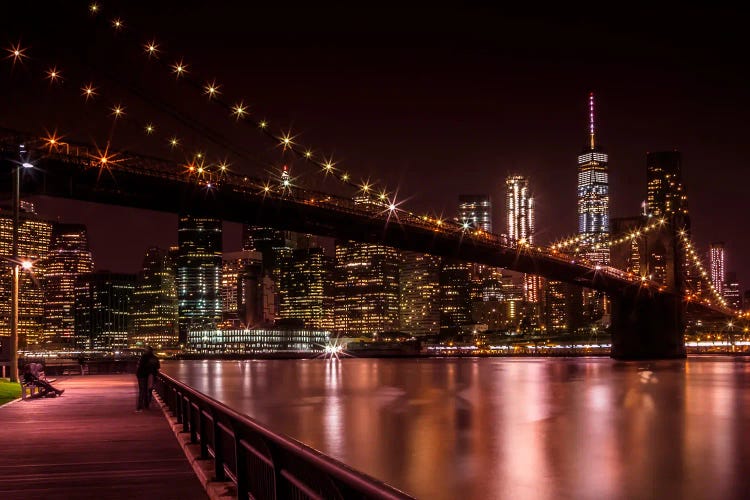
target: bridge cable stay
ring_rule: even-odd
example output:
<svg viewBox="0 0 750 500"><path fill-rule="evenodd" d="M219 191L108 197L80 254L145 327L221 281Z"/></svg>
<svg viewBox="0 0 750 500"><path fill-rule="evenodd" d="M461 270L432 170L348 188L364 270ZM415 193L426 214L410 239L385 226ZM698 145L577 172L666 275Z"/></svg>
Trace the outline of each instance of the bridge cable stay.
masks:
<svg viewBox="0 0 750 500"><path fill-rule="evenodd" d="M726 310L731 310L728 305L726 300L719 292L719 291L711 281L708 273L700 258L698 253L686 230L683 229L677 232L683 245L690 263L694 266L694 268L698 273L703 285L709 290L713 296L713 300L722 308ZM711 300L704 298L704 300Z"/></svg>
<svg viewBox="0 0 750 500"><path fill-rule="evenodd" d="M358 184L351 179L349 173L337 167L332 157L320 157L314 153L312 149L302 147L293 140L298 136L292 134L291 130L283 131L279 134L271 133L269 121L262 119L255 119L249 111L249 106L244 99L237 100L232 103L222 97L222 85L217 83L215 79L202 81L192 76L193 72L183 58L177 59L170 65L162 55L163 51L155 39L141 43L135 37L129 35L132 31L125 29L125 23L119 18L114 18L111 24L112 29L116 32L118 37L126 38L131 45L142 47L142 52L149 59L156 62L164 69L175 75L175 79L183 81L195 90L205 95L210 102L220 107L237 121L252 125L266 137L273 140L277 146L282 147L282 153L288 151L308 163L317 167L316 171L322 173L324 177L333 176L344 186L357 189L365 196L372 196L375 192L375 186L368 181ZM376 199L382 202L390 201L388 191L384 189L376 195ZM94 11L90 10L93 17L100 18L101 6Z"/></svg>
<svg viewBox="0 0 750 500"><path fill-rule="evenodd" d="M132 81L128 84L123 84L121 79L116 78L110 73L90 63L83 62L83 66L96 73L101 75L116 85L124 86L129 93L140 99L148 105L168 115L176 121L217 145L221 148L250 163L264 163L269 167L273 166L272 162L265 161L256 157L246 149L233 144L221 135L216 133L210 128L188 117L169 104L153 98L143 88L138 86ZM80 84L81 96L87 104L89 101L98 102L106 108L114 118L107 144L101 157L106 157L109 150L115 123L130 112L122 102L106 98L100 87L95 87L93 81ZM41 63L31 69L45 76L49 83L49 88L60 85L70 80L57 65L43 66ZM20 63L34 65L38 60L29 56L19 42L5 49L9 54L5 59L11 59L13 64ZM54 132L47 131L46 139L49 146L64 146L63 137ZM143 131L149 136L153 134L157 128L152 121L144 121ZM173 149L180 146L179 141L176 136L172 136L169 141ZM223 166L222 171L228 166L226 161L222 161L218 164Z"/></svg>

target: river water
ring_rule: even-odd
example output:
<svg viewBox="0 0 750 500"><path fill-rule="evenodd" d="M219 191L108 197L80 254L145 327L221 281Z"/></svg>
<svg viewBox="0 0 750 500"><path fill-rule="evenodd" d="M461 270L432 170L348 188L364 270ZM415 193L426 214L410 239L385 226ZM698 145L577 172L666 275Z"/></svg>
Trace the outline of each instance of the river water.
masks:
<svg viewBox="0 0 750 500"><path fill-rule="evenodd" d="M692 357L681 361L619 362L604 358L520 358L388 359L204 361L164 362L162 370L249 416L419 498L748 498L750 487L750 357Z"/></svg>

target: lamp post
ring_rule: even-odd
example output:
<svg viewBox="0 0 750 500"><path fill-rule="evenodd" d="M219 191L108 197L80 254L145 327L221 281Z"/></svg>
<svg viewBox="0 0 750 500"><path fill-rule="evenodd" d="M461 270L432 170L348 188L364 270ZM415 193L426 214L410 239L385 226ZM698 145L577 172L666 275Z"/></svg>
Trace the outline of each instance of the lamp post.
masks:
<svg viewBox="0 0 750 500"><path fill-rule="evenodd" d="M12 241L11 259L12 263L12 276L10 334L10 382L18 382L18 336L19 276L21 267L29 270L32 264L28 261L21 262L18 254L19 250L20 200L20 182L21 168L28 169L34 166L25 159L25 148L22 144L20 147L20 162L13 170L12 204L13 208Z"/></svg>

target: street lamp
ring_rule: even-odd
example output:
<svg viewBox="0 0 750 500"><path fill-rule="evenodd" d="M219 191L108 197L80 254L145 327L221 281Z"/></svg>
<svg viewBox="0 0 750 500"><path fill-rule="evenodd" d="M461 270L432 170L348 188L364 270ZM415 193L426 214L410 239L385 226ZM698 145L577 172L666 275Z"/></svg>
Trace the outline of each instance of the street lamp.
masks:
<svg viewBox="0 0 750 500"><path fill-rule="evenodd" d="M18 382L18 318L19 276L21 267L27 269L31 269L31 262L26 260L21 261L18 254L19 238L20 212L20 180L21 170L32 169L34 165L28 161L24 144L19 146L20 160L17 165L13 170L13 188L12 195L13 215L12 238L12 253L11 257L12 265L12 287L10 337L10 382Z"/></svg>

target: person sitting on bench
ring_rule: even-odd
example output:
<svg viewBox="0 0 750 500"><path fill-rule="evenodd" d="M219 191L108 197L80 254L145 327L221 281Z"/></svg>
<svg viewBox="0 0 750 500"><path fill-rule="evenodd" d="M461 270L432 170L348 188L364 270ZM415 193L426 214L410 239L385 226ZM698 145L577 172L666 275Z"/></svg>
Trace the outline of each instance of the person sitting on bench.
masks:
<svg viewBox="0 0 750 500"><path fill-rule="evenodd" d="M55 388L48 382L39 378L34 372L35 371L32 363L25 365L23 380L24 378L24 383L28 385L33 384L42 389L44 391L39 393L39 397L47 396L53 393L58 396L63 394L64 389L60 390Z"/></svg>

